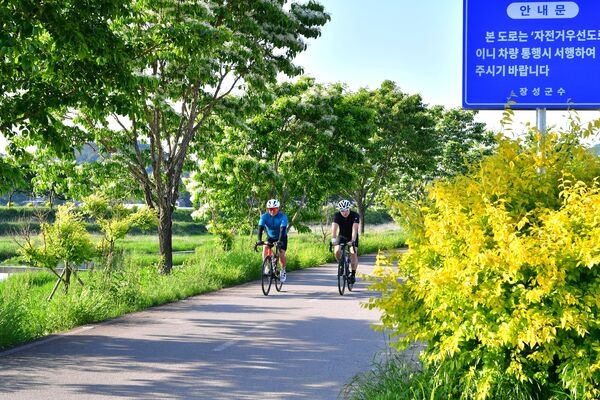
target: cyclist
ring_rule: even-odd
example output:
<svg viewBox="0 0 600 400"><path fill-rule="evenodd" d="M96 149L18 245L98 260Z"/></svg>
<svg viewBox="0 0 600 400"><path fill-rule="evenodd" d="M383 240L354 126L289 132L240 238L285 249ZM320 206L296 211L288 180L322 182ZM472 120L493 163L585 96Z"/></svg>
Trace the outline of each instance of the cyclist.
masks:
<svg viewBox="0 0 600 400"><path fill-rule="evenodd" d="M278 243L279 251L279 257L281 268L280 279L281 283L286 281L286 253L288 238L287 232L286 232L288 225L288 219L287 215L279 211L280 203L277 199L269 199L266 204L267 212L261 215L258 225L258 242L263 244L262 237L263 231L266 230L268 243ZM263 259L267 255L268 247L265 245L263 248Z"/></svg>
<svg viewBox="0 0 600 400"><path fill-rule="evenodd" d="M351 272L350 283L355 284L355 276L358 265L358 242L359 236L358 234L360 218L358 213L350 210L351 206L351 202L347 200L341 200L337 205L338 212L334 214L332 225L331 242L334 246L335 257L339 263L341 255L340 244L349 242L353 245L350 249L351 255Z"/></svg>

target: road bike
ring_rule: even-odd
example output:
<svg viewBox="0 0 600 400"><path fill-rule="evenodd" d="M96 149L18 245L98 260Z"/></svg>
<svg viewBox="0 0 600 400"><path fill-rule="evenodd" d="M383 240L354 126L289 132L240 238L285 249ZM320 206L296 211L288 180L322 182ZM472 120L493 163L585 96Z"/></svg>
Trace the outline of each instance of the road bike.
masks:
<svg viewBox="0 0 600 400"><path fill-rule="evenodd" d="M276 243L264 242L257 242L254 247L255 251L258 251L258 246L267 245L267 250L266 255L263 261L261 272L261 280L262 292L266 297L269 293L273 282L275 282L275 287L278 292L282 290L283 283L280 279L281 268L279 264L279 247Z"/></svg>
<svg viewBox="0 0 600 400"><path fill-rule="evenodd" d="M349 248L351 245L354 251L356 251L356 247L352 246L351 242L340 243L341 254L338 266L337 278L338 284L338 290L340 295L344 295L346 287L347 287L349 291L353 290L354 283L352 283L351 276L351 254ZM330 243L330 252L333 246Z"/></svg>

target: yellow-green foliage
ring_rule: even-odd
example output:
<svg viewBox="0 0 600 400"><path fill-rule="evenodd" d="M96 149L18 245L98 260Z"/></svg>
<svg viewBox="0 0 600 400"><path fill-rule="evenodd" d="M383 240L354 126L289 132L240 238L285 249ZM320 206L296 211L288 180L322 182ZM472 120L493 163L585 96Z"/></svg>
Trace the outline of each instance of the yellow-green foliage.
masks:
<svg viewBox="0 0 600 400"><path fill-rule="evenodd" d="M56 268L58 263L62 262L66 265L70 265L79 264L91 260L95 254L94 247L91 237L85 229L85 226L81 215L75 211L73 204L66 204L58 207L54 223L43 222L41 226L41 232L38 238L34 240L29 240L18 250L25 262L36 267Z"/></svg>
<svg viewBox="0 0 600 400"><path fill-rule="evenodd" d="M578 144L575 136L549 134L544 137L534 131L524 140L499 139L498 153L485 159L467 175L433 185L412 222L409 250L401 259L397 269L382 265L377 271L378 279L372 288L382 292L382 296L371 301L370 306L383 310L382 324L396 332L399 346L418 341L429 344L423 356L424 362L461 379L455 382L457 398L497 399L503 393L518 387L528 394L525 398L549 399L553 398L590 399L600 398L600 188L596 179L600 174L600 163L597 157Z"/></svg>

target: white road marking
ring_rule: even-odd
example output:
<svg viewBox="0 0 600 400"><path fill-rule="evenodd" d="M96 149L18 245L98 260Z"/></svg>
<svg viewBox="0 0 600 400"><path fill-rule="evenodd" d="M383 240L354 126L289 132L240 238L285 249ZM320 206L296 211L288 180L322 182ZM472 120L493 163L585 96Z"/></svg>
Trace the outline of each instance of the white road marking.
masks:
<svg viewBox="0 0 600 400"><path fill-rule="evenodd" d="M218 346L213 349L214 352L219 352L224 350L234 345L240 341L242 339L237 339L229 341L228 341ZM249 336L263 329L267 328L270 324L264 324L260 326L256 326L245 333L245 336Z"/></svg>

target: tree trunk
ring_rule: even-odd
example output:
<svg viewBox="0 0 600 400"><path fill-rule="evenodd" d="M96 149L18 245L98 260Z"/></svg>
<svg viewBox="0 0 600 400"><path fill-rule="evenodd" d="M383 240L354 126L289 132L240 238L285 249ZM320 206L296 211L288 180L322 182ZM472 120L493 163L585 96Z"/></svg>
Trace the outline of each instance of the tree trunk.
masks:
<svg viewBox="0 0 600 400"><path fill-rule="evenodd" d="M161 269L161 273L168 274L171 272L173 264L172 235L172 209L169 205L159 204L159 214L158 229L160 252L162 262Z"/></svg>
<svg viewBox="0 0 600 400"><path fill-rule="evenodd" d="M64 278L64 292L68 294L69 284L70 286L71 268L70 270L69 265L66 261L64 265L64 269L66 272Z"/></svg>
<svg viewBox="0 0 600 400"><path fill-rule="evenodd" d="M357 196L356 195L354 200L355 200L360 219L359 228L360 235L363 235L365 230L365 220L366 208L364 202L363 202L361 197Z"/></svg>
<svg viewBox="0 0 600 400"><path fill-rule="evenodd" d="M359 211L360 222L359 227L361 237L363 234L364 236L365 228L365 210L362 208L360 208Z"/></svg>

